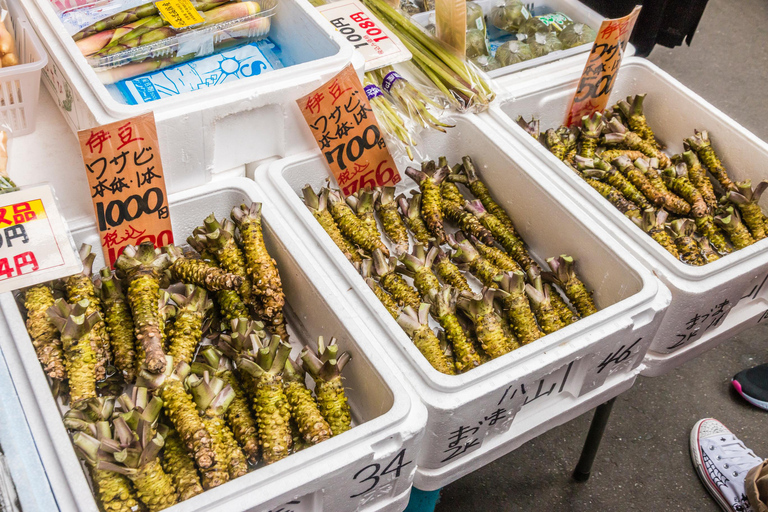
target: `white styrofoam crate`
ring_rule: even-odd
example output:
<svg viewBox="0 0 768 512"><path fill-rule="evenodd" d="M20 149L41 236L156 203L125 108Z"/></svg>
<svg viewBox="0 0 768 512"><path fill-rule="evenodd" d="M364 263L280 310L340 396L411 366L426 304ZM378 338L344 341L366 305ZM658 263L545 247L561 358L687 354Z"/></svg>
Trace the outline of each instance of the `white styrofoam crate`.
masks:
<svg viewBox="0 0 768 512"><path fill-rule="evenodd" d="M293 511L320 512L402 510L408 500L416 466L415 462L426 420L426 412L415 396L402 385L387 359L371 341L371 334L334 290L332 285L295 239L283 235L287 231L280 214L268 203L264 203L263 214L266 243L280 270L288 306L287 315L294 345L314 344L318 335L336 336L341 349L353 355L345 370L345 383L351 407L354 427L348 432L252 472L168 509L172 512L213 510L266 512L287 505ZM38 362L12 293L0 295L0 304L10 335L0 338L0 348L10 363L11 374L56 498L61 510L98 510L61 418L61 414ZM245 202L264 200L264 195L250 179L236 178L169 196L173 231L182 239L211 211L218 217L228 216L232 206ZM73 231L77 242L99 244L95 225Z"/></svg>
<svg viewBox="0 0 768 512"><path fill-rule="evenodd" d="M737 316L746 321L737 325L726 324L729 312L738 305L754 311L750 302L763 299L757 289L768 275L768 240L763 240L702 267L690 266L677 260L638 228L545 148L519 127L514 121L520 114L527 119L533 115L540 118L542 129L560 126L582 69L574 66L555 75L545 82L500 80L501 98L488 114L495 119L502 136L533 151L541 161L543 174L565 186L598 223L666 284L672 292L672 303L650 349L645 374L656 375L669 370L729 337L753 323L745 320L753 316L746 313ZM631 57L623 62L609 104L630 95L648 93L644 106L650 124L659 138L667 145L669 154L682 152L684 139L692 135L695 128L708 130L716 150L734 181L750 178L754 184L768 177L768 171L763 164L768 155L768 145L649 61ZM691 344L699 347L687 349Z"/></svg>
<svg viewBox="0 0 768 512"><path fill-rule="evenodd" d="M317 151L291 157L260 167L256 172L256 181L271 191L270 198L278 203L290 226L361 315L402 371L428 409L429 417L415 482L417 489L434 490L503 455L537 434L594 406L597 395L606 400L629 387L670 300L669 291L626 252L616 251L606 232L583 223L577 205L534 171L532 158L510 145L497 146L488 127L476 116L455 116L456 127L445 133L426 134L420 149L432 159L445 155L452 164L469 152L481 176L513 218L519 231L540 263L548 256L569 253L577 259L580 276L594 292L600 312L459 376L443 375L432 368L315 220L300 198L301 189L307 182L317 189L328 175L322 157ZM406 190L416 187L410 178L404 178L397 190Z"/></svg>
<svg viewBox="0 0 768 512"><path fill-rule="evenodd" d="M263 74L140 105L127 105L115 100L101 83L57 18L52 3L47 0L10 0L20 2L49 56L49 64L43 69L43 80L73 132L154 111L168 188L171 193L202 185L218 171L228 170L248 163L307 149L315 144L294 101L322 84L351 62L357 67L362 66L362 59L356 56L352 47L308 2L300 0L281 0L271 21L270 38L280 46L284 60L292 65Z"/></svg>

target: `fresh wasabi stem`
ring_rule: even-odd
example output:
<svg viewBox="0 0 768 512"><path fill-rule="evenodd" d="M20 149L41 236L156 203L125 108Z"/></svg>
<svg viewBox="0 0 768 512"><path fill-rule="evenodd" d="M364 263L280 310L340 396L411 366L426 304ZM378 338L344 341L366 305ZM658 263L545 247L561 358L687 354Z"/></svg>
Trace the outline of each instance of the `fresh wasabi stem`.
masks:
<svg viewBox="0 0 768 512"><path fill-rule="evenodd" d="M461 292L473 292L468 283L466 278L455 264L451 260L449 256L438 247L434 263L434 269L435 273L442 282L451 286L457 289ZM454 246L457 242L448 234L449 244L452 239Z"/></svg>
<svg viewBox="0 0 768 512"><path fill-rule="evenodd" d="M504 272L522 271L522 269L518 263L504 251L493 245L487 245L470 235L469 239L481 257L482 257L489 261ZM457 233L457 239L459 234Z"/></svg>
<svg viewBox="0 0 768 512"><path fill-rule="evenodd" d="M430 304L432 315L436 318L443 329L446 338L452 349L456 371L462 373L468 371L480 365L482 361L471 341L467 336L456 315L456 304L461 292L448 284L441 289L435 290L426 298L426 302Z"/></svg>
<svg viewBox="0 0 768 512"><path fill-rule="evenodd" d="M64 356L58 329L51 321L47 312L49 308L53 306L55 301L50 284L44 283L29 287L24 293L24 306L27 312L26 327L39 360L46 374L52 379L60 381L67 377L64 362Z"/></svg>
<svg viewBox="0 0 768 512"><path fill-rule="evenodd" d="M737 251L755 243L754 239L747 228L742 222L741 218L737 210L729 206L726 210L727 215L723 216L719 215L714 218L716 224L723 228L728 235L732 244Z"/></svg>
<svg viewBox="0 0 768 512"><path fill-rule="evenodd" d="M486 211L480 200L465 203L465 208L477 217L484 226L492 233L493 237L504 249L509 255L517 261L520 266L527 270L536 264L530 256L526 247L523 241L513 229L510 229L505 225L494 215Z"/></svg>
<svg viewBox="0 0 768 512"><path fill-rule="evenodd" d="M605 125L602 116L599 112L595 112L591 117L586 115L582 117L582 127L580 135L581 147L579 154L582 158L593 158Z"/></svg>
<svg viewBox="0 0 768 512"><path fill-rule="evenodd" d="M475 333L484 351L490 358L494 359L520 347L518 340L508 337L503 326L503 320L494 309L493 302L496 295L493 289L485 288L479 296L470 297L464 296L458 299L457 305L470 317L475 326Z"/></svg>
<svg viewBox="0 0 768 512"><path fill-rule="evenodd" d="M418 184L422 195L421 202L421 216L430 233L434 236L438 243L442 243L445 238L445 233L443 225L442 200L440 193L440 183L444 180L448 173L448 169L444 168L437 169L433 160L422 164L422 172L412 167L408 167L405 172L410 177Z"/></svg>
<svg viewBox="0 0 768 512"><path fill-rule="evenodd" d="M640 218L641 215L639 207L624 197L619 190L612 186L591 178L585 178L585 181L602 196L627 217L631 219Z"/></svg>
<svg viewBox="0 0 768 512"><path fill-rule="evenodd" d="M512 220L507 213L493 198L486 184L479 178L473 162L469 156L463 156L462 161L463 181L475 197L476 199L480 200L487 212L495 216L508 230L517 235L516 229Z"/></svg>
<svg viewBox="0 0 768 512"><path fill-rule="evenodd" d="M677 259L679 259L679 253L673 240L665 228L665 226L668 216L668 212L662 208L658 211L652 208L644 210L642 219L633 219L634 222L654 240Z"/></svg>
<svg viewBox="0 0 768 512"><path fill-rule="evenodd" d="M162 466L165 473L171 476L178 493L180 501L184 501L204 492L202 485L193 461L187 452L178 433L170 428L164 437L164 442L163 455L161 459Z"/></svg>
<svg viewBox="0 0 768 512"><path fill-rule="evenodd" d="M151 512L159 511L178 503L179 497L170 476L163 471L158 455L164 444L162 435L156 432L147 420L140 418L136 427L132 427L119 415L112 421L114 436L105 436L97 440L93 438L87 439L87 434L79 433L75 435L81 438L80 444L100 443L97 453L99 459L97 465L98 470L111 471L125 475L132 481L138 497Z"/></svg>
<svg viewBox="0 0 768 512"><path fill-rule="evenodd" d="M688 170L685 162L680 162L674 167L668 168L662 171L662 175L665 183L669 189L685 199L691 206L691 212L695 218L700 218L709 215L710 211L699 190L691 182L688 177Z"/></svg>
<svg viewBox="0 0 768 512"><path fill-rule="evenodd" d="M320 412L330 426L332 437L345 432L351 428L351 413L341 374L342 370L351 359L351 355L346 352L338 354L339 347L336 338L332 338L326 345L323 336L318 336L317 353L313 353L307 346L302 350L300 356L304 367L312 377L315 382L315 391Z"/></svg>
<svg viewBox="0 0 768 512"><path fill-rule="evenodd" d="M283 373L286 394L291 411L291 416L295 421L302 437L303 442L309 445L314 445L331 438L331 428L327 421L323 418L318 405L310 390L306 386L306 373L300 360L294 361L289 360L286 361Z"/></svg>
<svg viewBox="0 0 768 512"><path fill-rule="evenodd" d="M502 271L496 266L488 260L480 256L476 249L469 243L466 239L459 243L455 242L456 248L451 258L463 264L466 264L469 271L482 282L485 287L493 288L497 288L502 276Z"/></svg>
<svg viewBox="0 0 768 512"><path fill-rule="evenodd" d="M409 305L413 307L421 303L419 293L414 289L396 272L397 264L397 260L394 256L388 259L380 250L373 251L373 266L374 274L378 281L380 286L391 295L400 306Z"/></svg>
<svg viewBox="0 0 768 512"><path fill-rule="evenodd" d="M636 133L629 130L614 118L607 124L611 132L604 135L604 141L607 145L624 144L627 149L639 151L648 157L657 158L664 169L671 165L671 161L668 156L657 148L655 142L649 142Z"/></svg>
<svg viewBox="0 0 768 512"><path fill-rule="evenodd" d="M97 359L95 372L97 380L103 380L106 376L106 367L111 362L112 358L109 336L107 330L102 309L101 299L98 295L92 279L94 261L96 256L92 251L92 247L87 244L82 244L78 253L83 264L83 270L66 278L64 282L67 301L72 304L85 300L89 301L86 317L98 312L101 319L95 326L91 334L91 339Z"/></svg>
<svg viewBox="0 0 768 512"><path fill-rule="evenodd" d="M518 116L516 121L518 125L522 128L530 135L535 139L538 139L540 135L540 120L532 116L530 121L526 121L522 116Z"/></svg>
<svg viewBox="0 0 768 512"><path fill-rule="evenodd" d="M566 153L566 148L562 141L554 129L550 128L551 129L547 129L542 137L545 144L553 154L557 158L564 161Z"/></svg>
<svg viewBox="0 0 768 512"><path fill-rule="evenodd" d="M440 341L428 324L430 305L426 303L422 303L417 310L410 306L405 306L397 320L400 325L412 340L416 347L435 370L448 375L455 375L456 369L453 360L445 354L440 345Z"/></svg>
<svg viewBox="0 0 768 512"><path fill-rule="evenodd" d="M695 152L689 150L682 153L682 158L688 168L688 176L691 182L698 189L702 196L710 211L714 211L717 206L717 200L712 183L707 175L706 171L701 164Z"/></svg>
<svg viewBox="0 0 768 512"><path fill-rule="evenodd" d="M544 282L543 286L550 298L550 302L553 308L565 325L569 325L581 319L574 309L567 304L565 302L561 295L560 291L554 286L548 282ZM542 277L552 278L550 273L542 273Z"/></svg>
<svg viewBox="0 0 768 512"><path fill-rule="evenodd" d="M97 358L92 337L94 328L101 319L100 314L96 312L88 314L89 301L84 299L74 304L69 304L63 299L57 299L47 311L50 320L60 332L65 366L69 383L70 407L74 409L81 409L85 407L88 400L96 397L96 376Z"/></svg>
<svg viewBox="0 0 768 512"><path fill-rule="evenodd" d="M242 448L245 455L250 463L257 463L259 456L258 432L256 421L250 409L248 397L239 379L234 372L234 365L231 359L215 346L208 346L199 353L207 361L207 365L197 362L191 365L192 370L195 374L200 375L207 371L213 376L220 378L231 387L234 393L233 399L226 411L226 420L237 442Z"/></svg>
<svg viewBox="0 0 768 512"><path fill-rule="evenodd" d="M707 261L702 255L699 246L693 236L695 229L695 223L690 219L676 219L669 223L668 227L674 240L680 254L680 260L690 265L699 266L705 265Z"/></svg>
<svg viewBox="0 0 768 512"><path fill-rule="evenodd" d="M104 396L90 399L82 409L69 409L64 415L62 420L66 428L70 430L84 432L95 437L99 437L99 430L103 425L98 422L108 421L112 416L115 409L115 396Z"/></svg>
<svg viewBox="0 0 768 512"><path fill-rule="evenodd" d="M175 293L171 295L177 306L176 318L170 332L168 354L177 362L192 363L198 344L202 341L202 328L204 316L212 309L212 303L207 297L206 291L203 287L187 284L183 293Z"/></svg>
<svg viewBox="0 0 768 512"><path fill-rule="evenodd" d="M416 244L414 248L413 254L406 254L401 257L401 260L407 269L413 273L413 278L414 284L423 301L433 293L440 290L440 285L437 276L433 273L432 266L438 251L437 247L430 247L428 251L420 244Z"/></svg>
<svg viewBox="0 0 768 512"><path fill-rule="evenodd" d="M198 226L193 231L193 235L189 236L186 240L189 246L200 255L203 260L213 265L219 266L218 259L213 251L207 246L205 235L206 231L204 226Z"/></svg>
<svg viewBox="0 0 768 512"><path fill-rule="evenodd" d="M768 181L764 180L757 184L753 191L751 180L747 180L735 183L738 192L732 190L728 192L727 196L729 200L737 205L743 219L755 241L760 240L766 237L765 225L763 212L758 204L761 196L768 186Z"/></svg>
<svg viewBox="0 0 768 512"><path fill-rule="evenodd" d="M100 272L100 279L96 282L102 302L102 308L104 312L106 325L109 336L115 366L121 373L127 382L132 382L135 378L135 374L137 366L135 328L132 315L126 298L122 291L120 283L108 268L103 268Z"/></svg>
<svg viewBox="0 0 768 512"><path fill-rule="evenodd" d="M626 178L630 182L649 200L651 204L658 207L665 204L665 199L663 193L653 186L646 176L639 168L635 167L634 163L627 157L621 156L612 162Z"/></svg>
<svg viewBox="0 0 768 512"><path fill-rule="evenodd" d="M577 276L574 267L574 260L572 256L562 255L557 258L548 258L547 262L556 278L555 283L564 291L567 298L575 306L582 318L598 312L592 298L592 292L588 290L584 283Z"/></svg>
<svg viewBox="0 0 768 512"><path fill-rule="evenodd" d="M455 182L445 179L440 183L440 191L444 213L445 214L446 203L448 203L462 208L465 201L465 199ZM449 174L449 178L454 173L452 170L452 174ZM457 165L460 169L460 164Z"/></svg>
<svg viewBox="0 0 768 512"><path fill-rule="evenodd" d="M136 337L144 356L142 363L151 373L162 373L165 369L166 360L163 348L163 333L160 329L158 306L160 298L159 290L160 286L160 277L169 265L168 256L160 253L160 249L155 249L151 242L144 242L139 247L127 246L116 262L116 268L126 276L128 283L127 298L133 315Z"/></svg>
<svg viewBox="0 0 768 512"><path fill-rule="evenodd" d="M412 190L412 196L409 201L402 193L397 198L398 206L409 231L417 242L424 244L428 244L433 238L421 217L421 194Z"/></svg>
<svg viewBox="0 0 768 512"><path fill-rule="evenodd" d="M398 211L395 199L395 187L388 186L382 188L379 194L376 204L376 210L380 217L384 232L387 237L394 245L393 249L397 257L408 252L409 244L408 230Z"/></svg>
<svg viewBox="0 0 768 512"><path fill-rule="evenodd" d="M560 138L562 143L565 148L565 155L564 160L567 164L572 165L574 159L577 155L580 130L576 127L569 128L562 125L556 132Z"/></svg>
<svg viewBox="0 0 768 512"><path fill-rule="evenodd" d="M359 251L354 244L345 237L341 232L333 217L327 208L329 189L325 188L321 189L320 195L316 194L308 183L302 190L305 204L315 218L348 260L354 263L358 263L362 260Z"/></svg>
<svg viewBox="0 0 768 512"><path fill-rule="evenodd" d="M329 190L328 195L329 209L341 232L346 238L369 253L373 252L377 248L381 250L385 255L389 256L389 250L380 238L378 232L372 232L364 222L357 217L353 211L341 198L338 192Z"/></svg>
<svg viewBox="0 0 768 512"><path fill-rule="evenodd" d="M550 294L551 288L545 287L543 283L539 272L531 272L529 274L530 284L526 284L525 291L528 296L530 304L542 331L546 334L550 334L566 326L565 322L561 318L552 303Z"/></svg>
<svg viewBox="0 0 768 512"><path fill-rule="evenodd" d="M202 483L204 488L216 487L221 479L225 482L239 477L247 473L248 467L245 455L236 442L234 435L225 421L226 411L236 396L233 390L223 379L210 375L207 371L201 376L194 374L189 375L186 380L186 385L195 400L203 422L212 439L212 446L216 454L217 465L216 470L204 473Z"/></svg>
<svg viewBox="0 0 768 512"><path fill-rule="evenodd" d="M687 215L691 210L691 206L686 200L670 191L661 174L657 168L658 160L654 158L650 159L644 157L634 160L635 167L642 172L655 189L660 192L663 199L663 207L672 212L678 215Z"/></svg>
<svg viewBox="0 0 768 512"><path fill-rule="evenodd" d="M214 469L217 461L212 445L212 438L199 416L193 399L186 391L183 383L190 371L189 365L183 362L175 363L172 357L166 356L166 369L164 373L157 375L143 369L140 373L136 384L156 390L156 395L160 397L164 404L166 414L179 434L186 448L194 457L196 464L203 474Z"/></svg>
<svg viewBox="0 0 768 512"><path fill-rule="evenodd" d="M177 314L177 308L172 299L171 293L167 290L160 290L160 299L158 305L158 311L159 329L163 334L164 344L163 346L166 353L169 347L172 331ZM143 361L143 351L139 346L139 368L141 365L140 361Z"/></svg>
<svg viewBox="0 0 768 512"><path fill-rule="evenodd" d="M378 190L373 190L369 187L366 188L359 190L353 195L351 195L346 198L347 203L355 212L358 218L363 221L371 233L376 233L381 237L375 215L375 205L378 195Z"/></svg>
<svg viewBox="0 0 768 512"><path fill-rule="evenodd" d="M284 391L281 373L290 354L291 347L278 336L274 336L269 340L262 341L252 334L251 339L254 343L253 351L238 359L235 364L251 376L253 381L253 410L255 411L263 460L269 465L286 457L290 454L293 443L290 424L291 417L288 401Z"/></svg>
<svg viewBox="0 0 768 512"><path fill-rule="evenodd" d="M463 207L466 201L454 183L444 180L441 185L442 203L442 210L444 217L455 223L459 228L467 233L480 239L485 243L490 245L494 243L494 238L490 230L485 227L476 216Z"/></svg>
<svg viewBox="0 0 768 512"><path fill-rule="evenodd" d="M500 285L501 297L509 326L523 346L545 336L539 328L525 292L525 275L519 271L504 273Z"/></svg>
<svg viewBox="0 0 768 512"><path fill-rule="evenodd" d="M204 221L206 231L205 236L206 244L216 256L221 268L232 274L240 276L243 280L237 290L242 301L247 305L254 304L253 287L250 276L247 270L245 255L236 241L234 223L228 219L224 219L219 223L212 212Z"/></svg>
<svg viewBox="0 0 768 512"><path fill-rule="evenodd" d="M164 248L171 261L170 271L172 276L175 280L201 287L209 291L230 290L236 290L242 285L243 277L229 273L214 265L209 264L204 261L185 257L181 249L173 245L169 245Z"/></svg>
<svg viewBox="0 0 768 512"><path fill-rule="evenodd" d="M618 190L627 199L631 201L640 208L644 209L652 207L646 197L622 174L617 169L598 158L593 159L589 159L577 156L574 161L577 168L583 173L584 177L598 179L607 183Z"/></svg>
<svg viewBox="0 0 768 512"><path fill-rule="evenodd" d="M400 313L400 308L395 299L376 282L371 276L372 275L373 261L369 259L365 259L361 265L361 273L366 283L371 289L393 318L397 319Z"/></svg>
<svg viewBox="0 0 768 512"><path fill-rule="evenodd" d="M707 130L701 131L695 130L693 137L686 139L686 143L696 152L699 158L718 181L724 190L738 192L736 185L730 178L725 168L713 148Z"/></svg>
<svg viewBox="0 0 768 512"><path fill-rule="evenodd" d="M231 321L229 334L220 334L215 346L230 359L236 362L241 356L250 352L258 352L258 347L262 344L269 343L268 336L264 328L264 323L251 320L245 316ZM242 367L236 365L235 373L242 384L242 388L251 403L255 398L256 385L253 377L249 372L244 371Z"/></svg>
<svg viewBox="0 0 768 512"><path fill-rule="evenodd" d="M627 156L630 160L634 161L641 158L647 158L642 152L638 151L629 150L621 149L610 149L600 152L598 155L601 159L607 162L613 162L617 158L621 156Z"/></svg>
<svg viewBox="0 0 768 512"><path fill-rule="evenodd" d="M720 255L730 254L733 250L733 247L729 243L723 231L716 224L711 214L704 217L694 219L697 229L702 235L706 237L711 244Z"/></svg>
<svg viewBox="0 0 768 512"><path fill-rule="evenodd" d="M702 254L709 264L719 259L720 259L720 255L715 250L712 246L710 242L706 237L700 236L694 236L700 248Z"/></svg>
<svg viewBox="0 0 768 512"><path fill-rule="evenodd" d="M630 129L639 135L645 140L658 146L654 133L647 122L643 109L643 104L646 94L641 94L633 97L628 97L626 101L620 100L617 105L628 122Z"/></svg>

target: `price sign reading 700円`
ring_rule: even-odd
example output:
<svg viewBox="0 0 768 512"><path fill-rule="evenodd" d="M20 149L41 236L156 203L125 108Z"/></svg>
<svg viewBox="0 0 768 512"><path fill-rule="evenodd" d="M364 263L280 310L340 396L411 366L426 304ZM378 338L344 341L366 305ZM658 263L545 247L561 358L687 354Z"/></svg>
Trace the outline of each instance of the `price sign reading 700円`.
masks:
<svg viewBox="0 0 768 512"><path fill-rule="evenodd" d="M127 245L137 245L145 241L151 241L157 248L173 242L164 178L153 113L149 113L135 118L81 131L78 134L88 178L104 255L109 266L113 266L118 256Z"/></svg>
<svg viewBox="0 0 768 512"><path fill-rule="evenodd" d="M353 67L349 65L331 80L301 99L297 103L344 195L349 195L367 186L373 187L397 184L401 179L381 133L362 85Z"/></svg>

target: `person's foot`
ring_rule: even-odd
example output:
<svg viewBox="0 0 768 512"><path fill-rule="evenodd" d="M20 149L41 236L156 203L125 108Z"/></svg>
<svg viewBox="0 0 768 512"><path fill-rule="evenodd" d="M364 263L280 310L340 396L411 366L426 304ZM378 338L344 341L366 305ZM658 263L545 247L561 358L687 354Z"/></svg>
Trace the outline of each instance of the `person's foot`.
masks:
<svg viewBox="0 0 768 512"><path fill-rule="evenodd" d="M732 384L738 393L746 400L753 405L764 410L768 410L768 364L764 364L756 367L741 371L733 377Z"/></svg>
<svg viewBox="0 0 768 512"><path fill-rule="evenodd" d="M720 422L714 419L707 418L699 421L693 427L690 437L690 446L692 461L702 482L725 512L753 512L746 495L744 482L748 471L762 461Z"/></svg>

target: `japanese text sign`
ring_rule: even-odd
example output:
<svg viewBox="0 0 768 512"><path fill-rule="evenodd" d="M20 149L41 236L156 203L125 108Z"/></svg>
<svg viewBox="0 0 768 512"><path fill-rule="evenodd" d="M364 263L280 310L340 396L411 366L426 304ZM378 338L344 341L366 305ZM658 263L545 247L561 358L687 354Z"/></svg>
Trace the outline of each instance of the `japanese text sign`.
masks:
<svg viewBox="0 0 768 512"><path fill-rule="evenodd" d="M82 263L78 255L66 224L59 213L52 190L49 185L39 185L0 195L0 293L73 274L82 268Z"/></svg>
<svg viewBox="0 0 768 512"><path fill-rule="evenodd" d="M393 34L365 7L357 0L342 0L322 5L318 9L329 21L365 58L365 72L371 71L386 66L405 61L411 59L411 54L398 38Z"/></svg>
<svg viewBox="0 0 768 512"><path fill-rule="evenodd" d="M602 23L595 41L593 45L575 93L571 101L565 121L565 126L570 126L580 121L584 115L590 116L595 112L601 112L607 105L630 36L640 11L641 6L636 6L631 13L624 17L616 19L606 19Z"/></svg>
<svg viewBox="0 0 768 512"><path fill-rule="evenodd" d="M165 184L154 118L152 112L138 117L82 131L78 133L103 250L106 261L111 267L126 245L137 245L145 241L151 241L157 248L173 242Z"/></svg>
<svg viewBox="0 0 768 512"><path fill-rule="evenodd" d="M199 24L204 23L204 19L196 9L190 0L162 0L154 3L162 17L174 28L183 28Z"/></svg>
<svg viewBox="0 0 768 512"><path fill-rule="evenodd" d="M402 179L387 148L365 92L353 67L349 65L335 77L308 95L296 101L344 195L349 195L367 186L373 187L397 184Z"/></svg>

